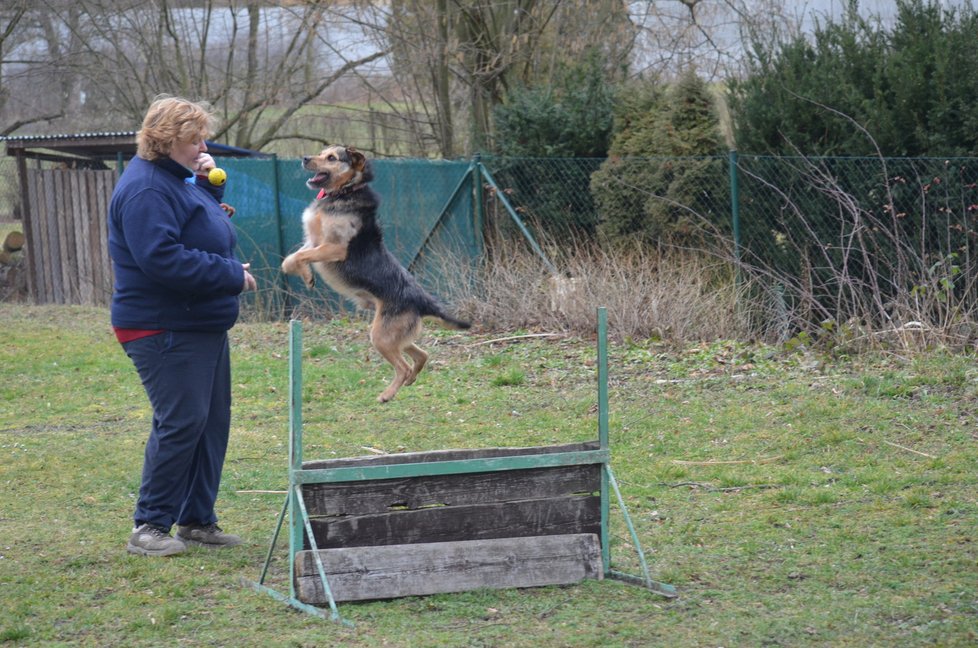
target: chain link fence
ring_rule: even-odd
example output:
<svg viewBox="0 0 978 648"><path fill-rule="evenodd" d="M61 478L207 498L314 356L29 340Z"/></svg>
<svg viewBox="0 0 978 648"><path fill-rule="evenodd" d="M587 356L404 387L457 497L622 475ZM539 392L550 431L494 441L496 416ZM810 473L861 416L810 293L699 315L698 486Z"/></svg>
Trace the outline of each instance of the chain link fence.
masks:
<svg viewBox="0 0 978 648"><path fill-rule="evenodd" d="M741 306L762 310L762 318L783 337L798 331L838 333L841 328L901 331L939 329L963 341L973 339L978 301L976 254L978 199L978 159L958 159L746 156L733 153L726 156L679 158L492 160L485 162L529 228L557 253L586 239L619 246L636 242L704 252L729 262L738 280L745 283Z"/></svg>
<svg viewBox="0 0 978 648"><path fill-rule="evenodd" d="M376 161L391 246L414 251L416 238L445 228L438 215L446 203L472 226L461 233L470 248L451 271L427 272L441 281L462 275L460 266L474 267L485 229L486 261L481 271L492 274L492 264L516 268L518 264L498 250L530 237L547 258L538 273L546 279L556 268L567 277L546 288L526 276L503 278L514 297L483 291L484 315L508 327L549 325L545 317L502 318L496 305L509 299L520 312L537 303L549 304L554 326L589 329L590 314L575 320L568 303L589 314L594 303L606 304L613 315L630 309L634 336L666 334L685 324L653 321L710 292L699 315L683 311L682 318L700 317L701 336L715 335L718 284L736 295L738 315L749 321L742 329L723 321L727 335L765 333L785 338L799 333L865 335L867 331L898 330L908 335L937 330L962 343L978 338L978 249L978 159L807 157L772 157L732 154L711 157L574 159L484 158L473 161L485 167L493 181L461 192L459 178L473 169L468 162ZM298 215L308 199L301 170L295 161L227 161L235 176L236 223L248 256L269 270L266 286L281 284L277 260L298 240ZM650 249L692 254L711 261L677 269L676 276L709 273L688 297L667 286L651 298L648 277L624 276L621 264L602 273L589 264L599 255L626 248L645 250L633 262L660 278L666 270L661 257L647 256ZM12 158L2 158L0 180L0 223L20 224L19 186ZM620 296L606 294L607 284L629 284ZM420 214L435 220L420 230ZM426 264L445 255L429 253ZM465 200L448 199L453 190ZM472 280L459 283L468 291Z"/></svg>

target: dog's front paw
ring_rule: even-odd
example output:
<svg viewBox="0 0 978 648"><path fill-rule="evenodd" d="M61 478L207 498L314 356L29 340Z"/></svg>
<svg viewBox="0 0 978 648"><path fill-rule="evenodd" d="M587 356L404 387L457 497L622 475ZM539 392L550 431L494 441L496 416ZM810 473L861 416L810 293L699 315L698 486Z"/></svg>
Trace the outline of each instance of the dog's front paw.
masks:
<svg viewBox="0 0 978 648"><path fill-rule="evenodd" d="M281 269L283 273L292 275L299 274L297 267L297 264L295 260L294 255L290 255L284 259L281 265Z"/></svg>
<svg viewBox="0 0 978 648"><path fill-rule="evenodd" d="M306 286L310 289L314 288L315 284L315 275L309 270L308 266L304 266L301 273L303 281L305 282Z"/></svg>

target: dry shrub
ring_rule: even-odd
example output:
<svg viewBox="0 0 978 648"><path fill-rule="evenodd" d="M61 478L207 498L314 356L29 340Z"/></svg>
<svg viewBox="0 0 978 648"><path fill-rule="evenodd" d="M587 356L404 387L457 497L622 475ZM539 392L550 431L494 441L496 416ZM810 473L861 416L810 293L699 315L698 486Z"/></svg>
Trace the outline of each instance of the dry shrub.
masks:
<svg viewBox="0 0 978 648"><path fill-rule="evenodd" d="M743 316L738 313L736 284L732 266L707 253L673 248L634 247L605 249L593 244L583 244L553 255L552 260L562 274L554 276L545 263L521 240L495 241L492 253L475 271L475 276L464 279L465 286L457 286L445 292L454 295L461 311L485 328L501 331L525 329L564 332L585 336L593 335L596 324L596 310L600 305L608 308L610 334L615 338L638 340L652 338L675 342L739 338L749 335Z"/></svg>
<svg viewBox="0 0 978 648"><path fill-rule="evenodd" d="M777 223L786 257L799 261L796 269L782 267L744 250L741 269L773 303L780 301L783 336L801 344L846 351L895 350L910 354L936 347L958 350L972 349L978 339L978 258L974 241L978 235L971 201L974 184L966 183L955 192L937 192L933 187L950 185L955 178L950 167L942 177L900 177L890 172L887 159L880 156L876 161L863 161L866 188L853 192L840 181L824 159L801 157L795 172L808 187L807 199L817 195L826 207L816 211L770 180L748 173L780 198L783 223Z"/></svg>

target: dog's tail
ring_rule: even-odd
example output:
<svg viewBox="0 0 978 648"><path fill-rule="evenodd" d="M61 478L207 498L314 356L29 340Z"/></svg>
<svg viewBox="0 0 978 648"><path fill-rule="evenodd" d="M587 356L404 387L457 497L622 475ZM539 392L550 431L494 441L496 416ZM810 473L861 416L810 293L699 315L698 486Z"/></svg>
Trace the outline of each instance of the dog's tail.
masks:
<svg viewBox="0 0 978 648"><path fill-rule="evenodd" d="M459 330L466 330L471 328L471 322L458 319L448 314L436 303L431 303L424 315L434 317L440 320L446 325L451 328Z"/></svg>
<svg viewBox="0 0 978 648"><path fill-rule="evenodd" d="M471 322L460 320L448 315L442 315L437 317L452 328L459 330L467 330L471 328Z"/></svg>

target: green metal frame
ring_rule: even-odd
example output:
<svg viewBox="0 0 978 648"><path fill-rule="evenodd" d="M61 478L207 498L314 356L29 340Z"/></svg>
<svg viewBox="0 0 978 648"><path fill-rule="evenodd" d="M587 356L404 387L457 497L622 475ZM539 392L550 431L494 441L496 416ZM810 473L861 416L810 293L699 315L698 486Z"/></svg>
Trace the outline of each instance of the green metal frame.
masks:
<svg viewBox="0 0 978 648"><path fill-rule="evenodd" d="M642 586L665 597L677 596L674 586L652 580L643 550L610 465L607 362L607 312L605 308L598 308L598 421L599 449L580 451L374 466L303 470L302 433L302 332L301 321L290 321L289 406L289 487L258 582L248 582L253 588L302 611L349 625L353 625L340 616L315 540L301 491L302 484L349 482L381 479L513 470L547 467L595 464L602 465L600 502L601 520L600 539L604 577ZM641 577L611 570L609 522L612 492L623 516L638 555L642 571ZM296 555L303 550L304 532L310 544L330 610L328 617L323 609L304 603L297 598L294 575ZM287 512L289 516L289 594L283 594L263 584Z"/></svg>
<svg viewBox="0 0 978 648"><path fill-rule="evenodd" d="M484 220L484 197L482 179L493 191L495 197L513 220L532 249L552 274L560 274L553 262L548 258L508 199L506 193L501 190L489 170L482 164L480 155L476 154L467 170L459 181L442 209L438 218L417 250L422 250L450 212L452 205L466 188L473 192L475 224L473 230L480 239L479 244L480 250L482 246L481 238ZM409 264L408 269L412 270L417 257Z"/></svg>

